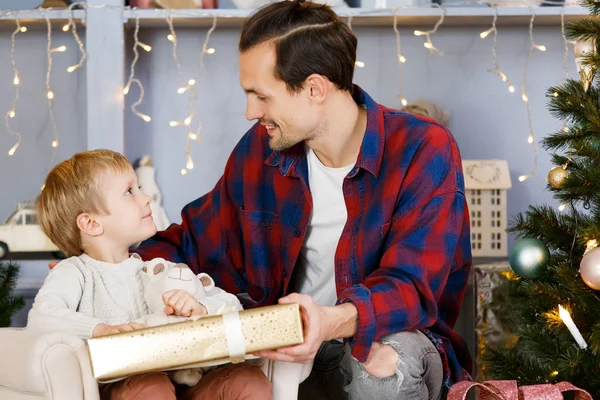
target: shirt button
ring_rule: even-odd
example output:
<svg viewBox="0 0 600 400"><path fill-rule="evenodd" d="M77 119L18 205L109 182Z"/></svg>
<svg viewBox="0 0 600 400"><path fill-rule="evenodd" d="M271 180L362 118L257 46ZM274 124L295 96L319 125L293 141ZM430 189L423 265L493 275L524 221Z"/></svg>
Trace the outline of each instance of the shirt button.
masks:
<svg viewBox="0 0 600 400"><path fill-rule="evenodd" d="M293 235L296 237L300 237L301 233L300 230L296 229L293 231Z"/></svg>

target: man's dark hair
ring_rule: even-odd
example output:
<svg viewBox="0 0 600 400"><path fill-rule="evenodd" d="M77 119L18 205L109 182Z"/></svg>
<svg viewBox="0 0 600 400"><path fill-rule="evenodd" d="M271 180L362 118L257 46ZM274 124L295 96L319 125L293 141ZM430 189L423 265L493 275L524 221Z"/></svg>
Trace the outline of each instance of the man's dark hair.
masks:
<svg viewBox="0 0 600 400"><path fill-rule="evenodd" d="M306 78L312 74L319 74L326 77L340 89L352 92L354 66L356 58L357 38L349 28L329 6L296 0L276 2L261 8L248 19L243 26L239 43L239 51L242 53L256 46L269 41L273 43L276 56L275 77L286 83L288 90L293 93L301 89Z"/></svg>

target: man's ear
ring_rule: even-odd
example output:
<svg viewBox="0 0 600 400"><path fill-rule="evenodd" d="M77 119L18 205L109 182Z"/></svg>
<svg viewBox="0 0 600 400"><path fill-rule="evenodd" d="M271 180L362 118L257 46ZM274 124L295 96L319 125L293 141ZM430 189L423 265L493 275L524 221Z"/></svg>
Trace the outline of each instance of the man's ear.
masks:
<svg viewBox="0 0 600 400"><path fill-rule="evenodd" d="M312 74L306 78L304 86L308 91L309 96L311 100L317 103L321 103L324 101L329 89L329 80L323 76L318 74Z"/></svg>
<svg viewBox="0 0 600 400"><path fill-rule="evenodd" d="M77 225L81 232L93 237L97 237L103 234L103 228L101 224L96 220L92 214L86 213L80 213L76 219Z"/></svg>

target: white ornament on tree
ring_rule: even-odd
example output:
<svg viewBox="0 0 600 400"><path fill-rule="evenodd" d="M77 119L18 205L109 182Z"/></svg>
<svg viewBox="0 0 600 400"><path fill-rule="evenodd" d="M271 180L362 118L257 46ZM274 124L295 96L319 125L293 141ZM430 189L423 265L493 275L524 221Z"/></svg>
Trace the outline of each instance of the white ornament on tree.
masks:
<svg viewBox="0 0 600 400"><path fill-rule="evenodd" d="M595 44L593 40L588 40L590 41L578 42L575 44L574 51L575 60L578 71L580 75L580 79L586 93L593 82L596 72L592 65L584 65L583 61L585 57L588 57L593 55L595 51Z"/></svg>
<svg viewBox="0 0 600 400"><path fill-rule="evenodd" d="M143 156L139 161L139 165L136 169L141 190L152 198L150 205L154 222L159 231L164 230L171 224L162 206L162 196L159 188L156 182L155 175L155 171L150 156Z"/></svg>

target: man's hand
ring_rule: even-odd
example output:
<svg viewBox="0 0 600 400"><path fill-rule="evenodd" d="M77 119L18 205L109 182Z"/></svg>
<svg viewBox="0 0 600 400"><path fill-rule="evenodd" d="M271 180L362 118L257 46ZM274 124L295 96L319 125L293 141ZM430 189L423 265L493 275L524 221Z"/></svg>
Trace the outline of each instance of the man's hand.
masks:
<svg viewBox="0 0 600 400"><path fill-rule="evenodd" d="M206 307L200 304L191 294L184 290L172 290L163 294L162 297L165 307L164 312L168 315L174 314L175 316L189 317L193 315L204 316L208 314Z"/></svg>
<svg viewBox="0 0 600 400"><path fill-rule="evenodd" d="M60 261L52 261L50 262L49 263L49 268L50 270L54 268L59 262Z"/></svg>
<svg viewBox="0 0 600 400"><path fill-rule="evenodd" d="M118 325L110 325L101 323L96 326L93 331L92 337L98 337L116 333L126 332L135 330L140 329L146 328L146 325L141 324L134 322L130 322L130 323Z"/></svg>
<svg viewBox="0 0 600 400"><path fill-rule="evenodd" d="M294 293L280 299L278 304L299 303L304 327L304 343L298 345L281 348L276 350L267 351L263 351L253 354L259 357L288 362L303 363L307 363L314 359L323 341L329 340L328 324L324 317L325 314L324 309L327 307L322 307L315 303L311 296Z"/></svg>

